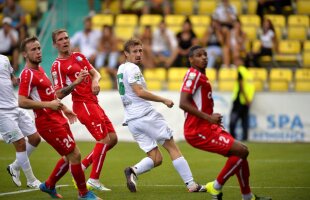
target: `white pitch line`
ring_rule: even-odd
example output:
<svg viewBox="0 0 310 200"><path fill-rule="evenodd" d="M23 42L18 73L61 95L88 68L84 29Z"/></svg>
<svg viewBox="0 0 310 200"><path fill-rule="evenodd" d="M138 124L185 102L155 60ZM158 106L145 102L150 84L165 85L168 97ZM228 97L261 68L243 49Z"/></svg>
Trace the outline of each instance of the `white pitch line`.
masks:
<svg viewBox="0 0 310 200"><path fill-rule="evenodd" d="M13 194L26 193L41 190L39 189L24 189L26 190L21 190L17 191L4 193L0 193L0 196L12 195ZM56 186L56 188L64 187L68 187L70 185L60 185Z"/></svg>
<svg viewBox="0 0 310 200"><path fill-rule="evenodd" d="M310 187L306 186L296 187L278 186L251 186L251 188L262 189L310 189ZM25 189L27 190L22 190L11 192L4 193L0 193L0 196L12 195L15 194L31 192L39 190L40 189ZM139 187L184 187L184 185L139 185ZM58 185L60 186L56 186L56 188L63 187L67 187L71 185ZM239 186L225 186L223 187L232 188L239 188ZM111 187L120 187L124 186L125 188L125 185L111 185Z"/></svg>

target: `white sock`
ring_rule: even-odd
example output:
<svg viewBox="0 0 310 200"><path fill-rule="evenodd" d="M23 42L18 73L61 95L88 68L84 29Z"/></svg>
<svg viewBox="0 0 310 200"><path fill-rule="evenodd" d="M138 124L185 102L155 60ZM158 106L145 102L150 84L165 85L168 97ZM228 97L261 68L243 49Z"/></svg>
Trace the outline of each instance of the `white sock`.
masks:
<svg viewBox="0 0 310 200"><path fill-rule="evenodd" d="M27 181L27 183L31 183L35 181L36 180L37 180L33 173L31 166L29 169L23 170L24 173L26 177Z"/></svg>
<svg viewBox="0 0 310 200"><path fill-rule="evenodd" d="M153 168L154 168L154 163L152 159L148 157L144 157L146 158L143 158L140 162L135 165L134 165L133 169L137 176L150 170Z"/></svg>
<svg viewBox="0 0 310 200"><path fill-rule="evenodd" d="M183 156L180 157L172 161L175 168L183 180L185 184L190 185L193 180L194 180L192 174L192 173L189 166L187 162Z"/></svg>
<svg viewBox="0 0 310 200"><path fill-rule="evenodd" d="M217 182L219 181L215 180L214 183L213 187L217 190L221 190L222 189L222 185Z"/></svg>
<svg viewBox="0 0 310 200"><path fill-rule="evenodd" d="M32 152L36 149L36 147L27 142L26 143L26 149L28 157L30 156Z"/></svg>
<svg viewBox="0 0 310 200"><path fill-rule="evenodd" d="M251 200L252 198L252 193L248 193L250 194L242 194L242 199L245 200Z"/></svg>
<svg viewBox="0 0 310 200"><path fill-rule="evenodd" d="M26 142L26 150L28 158L29 158L29 157L31 154L36 148L37 147L32 146L30 143ZM12 167L16 170L20 170L20 166L21 167L18 163L17 159L12 163Z"/></svg>
<svg viewBox="0 0 310 200"><path fill-rule="evenodd" d="M31 165L30 164L29 159L27 155L26 151L22 152L16 152L16 157L18 164L22 169L27 179L27 182L32 182L36 180L36 179L32 171Z"/></svg>

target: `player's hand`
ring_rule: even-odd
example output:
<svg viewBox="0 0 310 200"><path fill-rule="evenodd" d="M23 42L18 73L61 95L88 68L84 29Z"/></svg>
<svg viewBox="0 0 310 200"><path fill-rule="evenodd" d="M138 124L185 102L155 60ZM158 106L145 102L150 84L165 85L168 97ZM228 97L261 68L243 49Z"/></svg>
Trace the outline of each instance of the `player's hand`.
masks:
<svg viewBox="0 0 310 200"><path fill-rule="evenodd" d="M61 110L63 106L63 105L60 100L56 99L54 100L49 102L49 108L53 110Z"/></svg>
<svg viewBox="0 0 310 200"><path fill-rule="evenodd" d="M89 74L90 73L86 70L81 70L77 78L74 82L76 83L74 84L80 84Z"/></svg>
<svg viewBox="0 0 310 200"><path fill-rule="evenodd" d="M215 124L221 125L222 124L222 120L223 116L221 114L217 113L213 113L210 117L209 122Z"/></svg>
<svg viewBox="0 0 310 200"><path fill-rule="evenodd" d="M92 84L92 92L94 95L98 95L100 91L100 87L97 81L93 81Z"/></svg>
<svg viewBox="0 0 310 200"><path fill-rule="evenodd" d="M18 86L20 82L20 79L17 77L14 76L11 78L13 86Z"/></svg>
<svg viewBox="0 0 310 200"><path fill-rule="evenodd" d="M70 124L72 124L76 122L77 120L77 115L72 111L68 109L67 109L63 110L63 111L65 115L68 119Z"/></svg>
<svg viewBox="0 0 310 200"><path fill-rule="evenodd" d="M174 103L173 101L169 99L165 99L163 103L168 107L171 108L173 107Z"/></svg>

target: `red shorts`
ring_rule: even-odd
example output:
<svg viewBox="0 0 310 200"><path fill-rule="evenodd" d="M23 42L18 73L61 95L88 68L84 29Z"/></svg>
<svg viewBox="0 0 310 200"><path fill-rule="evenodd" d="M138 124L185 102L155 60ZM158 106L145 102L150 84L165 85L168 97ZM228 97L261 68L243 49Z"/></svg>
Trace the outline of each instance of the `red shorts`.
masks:
<svg viewBox="0 0 310 200"><path fill-rule="evenodd" d="M99 105L95 103L75 102L73 104L73 110L77 115L78 118L81 123L85 125L94 138L98 141L105 138L106 137L108 133L115 133L115 130L110 120L107 116L104 111Z"/></svg>
<svg viewBox="0 0 310 200"><path fill-rule="evenodd" d="M214 125L201 127L194 133L186 133L185 131L185 138L188 143L194 147L203 150L214 153L217 153L226 156L233 144L235 139L227 132L220 127L220 126L213 124Z"/></svg>
<svg viewBox="0 0 310 200"><path fill-rule="evenodd" d="M73 151L76 145L75 141L69 126L68 124L64 124L64 125L56 127L51 127L50 129L44 130L38 130L39 133L44 140L48 143L62 156L67 155Z"/></svg>

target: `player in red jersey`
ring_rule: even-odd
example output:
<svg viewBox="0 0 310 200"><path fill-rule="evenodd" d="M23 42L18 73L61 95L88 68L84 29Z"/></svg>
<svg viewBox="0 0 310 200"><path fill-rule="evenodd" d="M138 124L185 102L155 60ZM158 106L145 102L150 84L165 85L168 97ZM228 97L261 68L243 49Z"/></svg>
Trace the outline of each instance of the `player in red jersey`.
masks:
<svg viewBox="0 0 310 200"><path fill-rule="evenodd" d="M52 37L54 47L58 50L58 57L54 62L51 70L57 97L61 99L71 93L72 94L73 110L77 115L80 122L85 125L97 142L93 150L82 162L84 170L92 163L92 168L90 176L87 182L87 186L94 189L103 190L109 190L102 185L99 180L100 174L107 151L117 144L117 136L115 132L114 127L102 108L99 106L97 96L100 90L98 83L101 77L99 73L96 71L83 54L75 52L71 52L70 42L67 31L64 29L58 29L53 32ZM78 82L78 76L83 76L83 82Z"/></svg>
<svg viewBox="0 0 310 200"><path fill-rule="evenodd" d="M240 142L236 140L227 132L222 127L222 115L218 113L213 113L213 106L212 89L209 81L205 74L205 69L207 65L207 54L204 48L199 46L195 46L190 49L189 56L191 67L186 74L184 80L181 91L180 106L185 112L184 134L187 142L194 147L202 150L220 154L229 158L215 181L206 184L206 189L213 197L213 199L222 199L222 194L221 190L226 181L233 175L236 175L238 179L242 195L242 200L253 200L257 199L264 200L272 199L268 197L258 197L252 194L249 184L249 167L247 159L249 152L246 146Z"/></svg>
<svg viewBox="0 0 310 200"><path fill-rule="evenodd" d="M68 109L57 99L51 82L40 65L42 56L40 44L36 37L30 37L22 41L21 48L22 54L26 61L25 67L20 76L20 84L18 102L20 107L28 109L33 109L35 116L35 123L39 133L62 157L58 162L46 182L42 183L40 186L41 191L48 193L53 198L62 198L62 196L56 192L55 186L57 181L68 171L69 167L73 177L76 181L79 192L79 199L99 199L90 191L88 191L86 187L85 176L81 166L81 157L80 152L75 142L67 120L62 113L64 113L71 123L76 122L76 116L72 111ZM78 75L78 81L82 81L83 77Z"/></svg>

